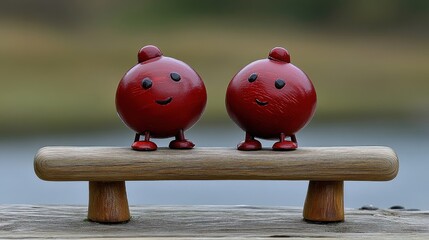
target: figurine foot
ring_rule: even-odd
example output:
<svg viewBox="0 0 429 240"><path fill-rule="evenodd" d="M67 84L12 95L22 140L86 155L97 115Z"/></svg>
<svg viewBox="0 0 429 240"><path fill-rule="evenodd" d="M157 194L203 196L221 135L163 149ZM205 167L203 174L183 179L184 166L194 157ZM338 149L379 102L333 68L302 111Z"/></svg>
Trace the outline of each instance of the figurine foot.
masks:
<svg viewBox="0 0 429 240"><path fill-rule="evenodd" d="M237 145L237 149L243 151L250 151L261 150L262 148L262 147L261 143L257 140L253 139L254 140L248 140L244 141Z"/></svg>
<svg viewBox="0 0 429 240"><path fill-rule="evenodd" d="M170 142L169 147L169 148L174 149L191 149L196 145L190 141L186 140L174 140Z"/></svg>
<svg viewBox="0 0 429 240"><path fill-rule="evenodd" d="M297 144L295 142L289 141L279 141L281 142L276 142L272 147L273 150L278 151L282 151L295 150L297 148Z"/></svg>
<svg viewBox="0 0 429 240"><path fill-rule="evenodd" d="M133 143L131 147L132 147L133 150L142 151L152 151L157 150L157 146L154 142L148 141L137 141Z"/></svg>

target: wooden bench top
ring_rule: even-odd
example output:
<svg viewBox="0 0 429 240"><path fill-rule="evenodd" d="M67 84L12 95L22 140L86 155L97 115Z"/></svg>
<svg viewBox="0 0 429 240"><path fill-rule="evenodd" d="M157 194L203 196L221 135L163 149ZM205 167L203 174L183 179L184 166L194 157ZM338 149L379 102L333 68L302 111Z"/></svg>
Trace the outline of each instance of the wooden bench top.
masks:
<svg viewBox="0 0 429 240"><path fill-rule="evenodd" d="M118 181L141 180L302 180L335 181L353 180L364 181L385 181L393 179L398 174L398 159L395 153L391 148L379 146L341 147L304 147L293 151L281 152L266 150L247 152L239 151L232 148L197 148L190 150L174 150L162 148L152 152L142 152L134 151L127 147L61 147L44 147L36 154L34 163L35 171L39 178L51 181Z"/></svg>

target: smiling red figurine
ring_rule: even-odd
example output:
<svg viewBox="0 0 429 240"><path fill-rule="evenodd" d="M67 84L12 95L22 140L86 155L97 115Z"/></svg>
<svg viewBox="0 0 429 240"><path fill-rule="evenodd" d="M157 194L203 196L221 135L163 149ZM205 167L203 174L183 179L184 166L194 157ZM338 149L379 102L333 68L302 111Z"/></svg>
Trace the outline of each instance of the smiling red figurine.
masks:
<svg viewBox="0 0 429 240"><path fill-rule="evenodd" d="M226 95L226 106L228 114L235 123L246 132L245 140L237 146L238 150L250 151L262 149L261 143L255 137L266 139L280 139L272 146L273 150L292 150L298 147L295 134L307 124L314 114L316 106L316 93L311 81L305 73L294 65L290 63L290 56L287 50L280 47L276 47L271 50L267 59L263 59L252 62L235 75L229 84ZM290 141L286 139L290 136Z"/></svg>
<svg viewBox="0 0 429 240"><path fill-rule="evenodd" d="M134 143L132 145L132 149L136 150L147 151L156 150L157 146L154 142L150 141L150 137L159 138L175 137L175 140L170 142L169 147L173 149L190 149L194 147L194 143L184 138L184 131L188 129L198 121L205 107L207 98L205 86L199 75L189 66L183 62L173 58L163 56L162 52L155 46L149 45L142 48L138 54L138 63L125 74L119 83L116 94L116 107L119 115L125 124L136 132ZM144 135L144 140L140 141L140 135Z"/></svg>

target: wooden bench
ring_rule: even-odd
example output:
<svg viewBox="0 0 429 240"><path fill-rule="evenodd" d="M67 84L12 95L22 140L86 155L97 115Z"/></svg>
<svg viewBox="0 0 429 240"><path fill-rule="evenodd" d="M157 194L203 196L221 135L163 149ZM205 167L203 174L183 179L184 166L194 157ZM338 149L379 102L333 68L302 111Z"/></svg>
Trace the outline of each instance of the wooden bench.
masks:
<svg viewBox="0 0 429 240"><path fill-rule="evenodd" d="M125 186L125 181L139 180L310 180L303 211L304 220L318 222L336 222L344 220L343 182L347 180L356 181L386 181L395 178L398 172L398 158L391 148L378 146L366 147L322 147L300 148L294 151L280 152L265 150L250 152L245 152L230 148L197 148L190 150L180 150L162 149L152 152L137 152L128 148L116 147L45 147L39 150L35 157L34 168L39 178L50 181L89 181L89 196L88 219L97 222L125 222L130 219L130 215Z"/></svg>

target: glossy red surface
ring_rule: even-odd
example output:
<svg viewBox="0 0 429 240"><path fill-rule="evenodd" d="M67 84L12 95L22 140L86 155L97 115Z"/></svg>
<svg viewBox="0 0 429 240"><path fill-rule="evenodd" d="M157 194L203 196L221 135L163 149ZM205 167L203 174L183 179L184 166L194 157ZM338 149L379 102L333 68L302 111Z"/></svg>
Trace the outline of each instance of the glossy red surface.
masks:
<svg viewBox="0 0 429 240"><path fill-rule="evenodd" d="M295 134L307 124L314 114L316 106L316 93L312 83L306 74L294 65L290 63L290 54L283 48L278 47L271 50L268 59L264 59L253 62L246 66L235 75L229 84L226 95L226 106L228 114L235 123L246 132L246 140L237 146L239 150L257 150L261 149L260 144L254 137L266 139L279 139L279 141L273 145L273 150L288 150L295 149L297 145ZM284 140L286 137L290 137L291 141Z"/></svg>
<svg viewBox="0 0 429 240"><path fill-rule="evenodd" d="M142 48L138 54L138 59L139 63L129 70L123 77L118 86L116 94L116 105L117 111L124 123L138 134L145 135L145 140L139 142L139 136L137 136L132 149L139 150L155 150L157 146L149 141L151 137L159 138L176 137L176 140L170 144L170 148L191 148L195 146L184 138L183 131L187 130L198 121L205 107L207 98L205 86L199 75L189 66L183 62L173 58L165 57L157 47L149 45Z"/></svg>

